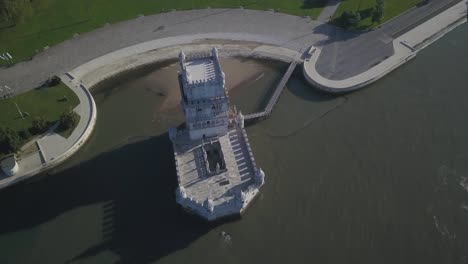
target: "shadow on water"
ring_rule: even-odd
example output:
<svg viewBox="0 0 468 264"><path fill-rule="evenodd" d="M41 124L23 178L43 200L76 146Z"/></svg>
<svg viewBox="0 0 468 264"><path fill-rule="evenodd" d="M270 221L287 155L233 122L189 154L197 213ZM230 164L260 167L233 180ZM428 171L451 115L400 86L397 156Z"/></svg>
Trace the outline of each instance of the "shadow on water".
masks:
<svg viewBox="0 0 468 264"><path fill-rule="evenodd" d="M145 263L156 260L173 252L184 248L216 226L184 212L176 203L174 192L177 184L172 154L172 147L166 133L146 140L130 144L102 154L79 165L34 181L21 184L0 192L0 205L3 215L0 219L0 234L24 230L40 225L70 210L86 205L103 203L102 241L71 258L68 262L79 261L109 250L120 256L120 263Z"/></svg>

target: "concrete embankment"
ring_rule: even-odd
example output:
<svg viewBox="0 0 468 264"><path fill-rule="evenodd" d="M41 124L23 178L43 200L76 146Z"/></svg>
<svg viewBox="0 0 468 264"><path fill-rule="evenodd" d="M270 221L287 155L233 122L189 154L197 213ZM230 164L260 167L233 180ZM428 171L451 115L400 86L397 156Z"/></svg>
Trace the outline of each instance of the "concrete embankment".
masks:
<svg viewBox="0 0 468 264"><path fill-rule="evenodd" d="M468 0L464 0L429 20L397 38L393 40L394 54L368 70L362 73L343 80L332 80L324 77L316 71L316 64L321 52L321 48L316 48L314 53L304 62L303 72L307 81L319 89L327 92L336 93L353 91L363 87L376 81L389 73L416 56L417 52L426 47L459 25L467 21L467 14Z"/></svg>

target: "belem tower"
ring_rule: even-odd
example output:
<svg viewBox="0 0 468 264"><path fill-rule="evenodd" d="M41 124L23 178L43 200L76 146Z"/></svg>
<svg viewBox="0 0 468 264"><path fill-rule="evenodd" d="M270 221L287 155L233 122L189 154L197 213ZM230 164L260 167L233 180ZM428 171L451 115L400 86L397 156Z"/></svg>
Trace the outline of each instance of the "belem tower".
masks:
<svg viewBox="0 0 468 264"><path fill-rule="evenodd" d="M229 216L238 215L243 212L258 193L265 180L265 174L256 164L244 126L244 118L241 112L237 112L235 107L230 108L228 94L225 88L225 75L221 68L217 49L213 48L209 54L194 54L187 56L181 51L179 57L181 70L178 75L182 97L181 104L185 119L185 127L181 129L171 128L168 133L173 145L178 183L176 191L176 200L184 208L210 221Z"/></svg>

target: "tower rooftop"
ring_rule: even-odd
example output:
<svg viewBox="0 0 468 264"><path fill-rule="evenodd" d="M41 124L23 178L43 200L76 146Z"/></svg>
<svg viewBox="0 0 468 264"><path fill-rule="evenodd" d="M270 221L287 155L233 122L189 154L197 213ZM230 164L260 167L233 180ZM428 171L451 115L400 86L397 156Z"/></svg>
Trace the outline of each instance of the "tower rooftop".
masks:
<svg viewBox="0 0 468 264"><path fill-rule="evenodd" d="M217 74L218 73L215 68L215 64L214 60L210 57L204 57L206 58L201 58L190 60L185 63L187 73L189 77L189 83L204 82L211 79L215 79L218 77Z"/></svg>
<svg viewBox="0 0 468 264"><path fill-rule="evenodd" d="M191 94L190 89L196 89L202 86L209 86L213 87L203 91L204 95L192 95L192 97L205 96L210 97L210 95L214 95L218 96L224 93L225 75L222 70L219 61L218 52L217 48L213 48L210 53L205 53L191 54L187 56L181 51L179 55L179 60L181 68L181 83L183 87L183 92L186 96Z"/></svg>

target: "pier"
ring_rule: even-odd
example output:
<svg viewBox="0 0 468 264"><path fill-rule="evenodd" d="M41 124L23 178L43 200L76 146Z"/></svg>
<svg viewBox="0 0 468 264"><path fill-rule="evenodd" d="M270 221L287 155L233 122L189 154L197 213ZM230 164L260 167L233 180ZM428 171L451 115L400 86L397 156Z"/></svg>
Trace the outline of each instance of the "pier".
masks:
<svg viewBox="0 0 468 264"><path fill-rule="evenodd" d="M271 98L263 111L245 115L244 118L246 122L256 121L261 119L266 118L271 114L274 107L283 91L286 86L287 83L299 62L300 61L294 60L289 66L286 72L283 76L281 80L276 87Z"/></svg>

